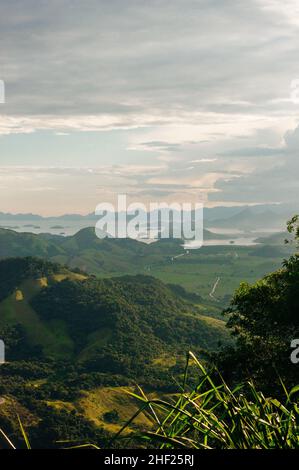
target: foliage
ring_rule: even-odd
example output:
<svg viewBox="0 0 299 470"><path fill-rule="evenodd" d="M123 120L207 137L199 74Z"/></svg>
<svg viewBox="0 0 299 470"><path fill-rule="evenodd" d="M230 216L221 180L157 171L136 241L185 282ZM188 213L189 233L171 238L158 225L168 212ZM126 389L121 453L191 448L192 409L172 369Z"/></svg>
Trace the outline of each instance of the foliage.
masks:
<svg viewBox="0 0 299 470"><path fill-rule="evenodd" d="M104 421L106 421L108 423L117 423L119 420L119 414L117 410L110 410L112 411L105 412L103 416Z"/></svg>
<svg viewBox="0 0 299 470"><path fill-rule="evenodd" d="M31 257L21 258L12 258L4 260L0 260L0 301L12 293L19 285L23 280L29 277L41 277L53 274L64 269L56 263L52 263L48 261Z"/></svg>
<svg viewBox="0 0 299 470"><path fill-rule="evenodd" d="M253 377L260 386L270 391L277 386L277 375L279 374L289 387L294 386L298 377L296 367L290 360L291 351L290 346L293 339L299 337L299 298L298 294L299 280L299 256L295 255L285 262L283 268L278 271L267 276L252 286L246 283L242 284L233 297L230 308L225 312L230 316L227 325L237 339L236 347L227 349L218 357L219 362L227 377Z"/></svg>
<svg viewBox="0 0 299 470"><path fill-rule="evenodd" d="M294 236L294 241L296 241L299 245L299 215L296 215L290 219L287 224L287 228L288 232ZM287 241L286 239L286 243L289 243L288 239Z"/></svg>
<svg viewBox="0 0 299 470"><path fill-rule="evenodd" d="M0 277L3 296L8 295L0 304L0 336L6 342L7 363L0 367L0 395L5 397L7 405L0 406L0 425L19 447L22 440L14 411L17 408L31 446L57 447L56 441L63 438L75 441L99 442L103 446L102 431L86 420L84 413L76 404L80 402L82 394L100 387L132 386L137 379L144 386L159 392L171 392L175 389L173 377L182 374L181 353L191 346L197 351L216 348L219 340L228 336L224 334L223 322L202 314L198 308L191 304L188 294L148 276L127 276L111 279L97 279L92 276L76 276L64 267L33 258L5 260L0 262ZM23 292L23 300L17 302L12 294L17 287ZM66 344L74 344L71 354L67 354ZM63 355L55 354L60 340ZM77 410L76 415L72 415L73 407ZM168 357L175 358L168 364ZM111 408L108 413L114 410L113 402ZM44 283L38 282L42 276Z"/></svg>
<svg viewBox="0 0 299 470"><path fill-rule="evenodd" d="M252 377L263 390L271 392L277 388L279 375L289 388L295 386L297 382L298 372L295 365L290 361L291 347L291 341L299 336L299 254L294 253L289 259L284 261L281 269L266 276L255 284L242 283L232 298L230 306L225 313L229 316L227 324L232 333L237 339L236 346L228 348L218 355L218 363L227 378L237 380ZM288 231L295 234L295 240L298 240L298 218L296 215L288 224Z"/></svg>
<svg viewBox="0 0 299 470"><path fill-rule="evenodd" d="M118 439L125 428L136 418L139 413L146 411L151 417L155 431L147 430L130 437L141 440L148 447L167 449L183 448L204 449L288 449L299 448L299 434L298 430L299 418L298 399L299 385L286 394L283 402L271 397L266 398L262 393L257 391L252 382L230 388L218 372L209 372L197 359L193 354L189 353L182 387L178 394L172 399L149 399L143 390L139 388L139 394L131 393L132 398L140 402L140 409L114 438ZM190 360L194 362L198 369L199 377L197 386L192 388L188 387L188 369Z"/></svg>

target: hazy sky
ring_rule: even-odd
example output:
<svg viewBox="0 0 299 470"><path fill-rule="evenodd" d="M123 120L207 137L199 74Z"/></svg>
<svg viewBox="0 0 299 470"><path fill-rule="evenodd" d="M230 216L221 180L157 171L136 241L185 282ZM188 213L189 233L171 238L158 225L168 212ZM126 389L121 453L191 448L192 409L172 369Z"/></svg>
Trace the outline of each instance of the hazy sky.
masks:
<svg viewBox="0 0 299 470"><path fill-rule="evenodd" d="M284 202L298 200L299 146L299 93L292 92L292 82L299 78L299 2L294 0L0 0L0 79L4 80L6 88L6 103L0 105L0 211L58 214L69 212L92 212L98 202L113 200L118 192L129 194L132 201L204 201L207 205Z"/></svg>

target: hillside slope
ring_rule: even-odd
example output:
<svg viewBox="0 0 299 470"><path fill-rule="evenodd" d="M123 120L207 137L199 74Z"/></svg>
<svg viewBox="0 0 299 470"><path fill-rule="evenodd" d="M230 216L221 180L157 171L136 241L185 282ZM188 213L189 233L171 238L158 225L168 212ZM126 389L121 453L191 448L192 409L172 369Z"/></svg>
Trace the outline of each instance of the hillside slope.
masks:
<svg viewBox="0 0 299 470"><path fill-rule="evenodd" d="M149 362L158 356L174 351L178 352L191 348L216 349L219 341L227 341L227 336L223 322L217 322L213 319L183 298L184 292L168 286L157 280L148 276L127 276L110 279L99 279L78 273L74 273L58 265L31 258L0 260L0 333L5 341L5 329L20 328L28 348L28 356L67 358L77 361L87 362L95 369L107 372L117 369L117 373L127 373L131 368L136 369L138 363ZM7 340L8 354L15 354Z"/></svg>
<svg viewBox="0 0 299 470"><path fill-rule="evenodd" d="M126 276L110 279L100 279L77 272L73 272L59 265L34 258L15 258L0 261L0 338L5 341L7 363L0 367L0 427L6 428L14 442L18 442L19 435L17 413L24 424L34 447L55 447L58 440L97 442L105 446L113 433L118 430L138 408L126 395L123 389L127 386L132 392L136 382L144 386L154 394L170 393L174 386L174 377L179 377L184 368L184 353L191 348L207 358L207 351L216 350L220 342L226 344L229 340L223 321L209 316L209 307L199 308L188 301L184 290L175 286L168 286L150 276ZM135 425L144 425L147 419L146 415L141 415Z"/></svg>
<svg viewBox="0 0 299 470"><path fill-rule="evenodd" d="M38 235L26 233L18 233L8 230L0 230L0 259L18 256L38 256L56 263L68 266L72 271L77 268L88 273L108 277L126 275L148 274L165 282L182 286L189 292L205 299L205 303L212 304L210 294L217 278L221 278L215 296L214 307L225 307L229 298L242 281L254 282L268 272L278 268L283 260L291 250L282 243L280 248L272 249L263 244L256 246L205 246L197 250L184 250L181 239L162 239L150 245L130 239L98 239L93 228L85 228L73 236L66 237L46 234ZM205 233L205 237L211 237L211 233Z"/></svg>

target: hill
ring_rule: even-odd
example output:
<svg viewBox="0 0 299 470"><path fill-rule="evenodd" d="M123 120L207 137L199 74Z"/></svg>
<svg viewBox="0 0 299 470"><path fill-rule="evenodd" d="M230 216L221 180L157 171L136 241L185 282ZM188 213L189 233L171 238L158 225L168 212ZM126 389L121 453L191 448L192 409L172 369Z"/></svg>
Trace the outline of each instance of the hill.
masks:
<svg viewBox="0 0 299 470"><path fill-rule="evenodd" d="M124 273L136 273L144 263L153 264L159 256L175 256L184 253L183 241L179 239L161 239L154 243L148 244L131 239L98 238L93 227L89 227L81 230L72 236L64 236L45 234L19 233L12 230L0 229L0 258L8 258L18 256L30 256L41 257L61 264L65 264L73 268L78 267L87 271L99 274L109 273L113 274ZM204 233L205 239L228 238L222 235L215 235L205 229Z"/></svg>
<svg viewBox="0 0 299 470"><path fill-rule="evenodd" d="M278 268L291 250L282 243L280 249L270 249L261 244L257 246L239 246L235 245L221 246L205 246L197 250L184 250L182 241L178 239L163 239L151 244L147 244L130 239L97 238L93 228L86 228L71 236L62 236L46 234L17 233L10 230L0 229L0 258L6 258L18 256L37 256L68 267L72 270L78 268L83 271L97 275L108 277L112 276L149 274L167 283L180 285L193 295L201 296L207 304L212 302L210 294L217 278L221 278L214 297L218 300L216 307L224 306L232 293L243 280L254 282L268 272ZM205 238L215 236L210 232L204 231Z"/></svg>
<svg viewBox="0 0 299 470"><path fill-rule="evenodd" d="M170 393L174 385L174 378L182 374L184 353L191 348L207 358L208 351L213 351L230 341L223 321L208 313L209 307L199 307L187 301L188 295L181 287L169 286L149 276L126 276L110 279L100 279L78 272L73 272L62 266L34 258L15 258L0 261L0 337L5 341L7 363L0 367L0 425L10 430L10 434L16 441L18 436L16 412L20 415L34 447L55 447L55 441L62 439L97 441L104 445L111 432L118 430L135 410L133 402L124 396L123 386L133 390L136 381L154 393ZM144 424L147 418L140 414L140 424Z"/></svg>
<svg viewBox="0 0 299 470"><path fill-rule="evenodd" d="M7 329L21 328L24 342L28 345L28 354L21 358L35 357L50 358L68 358L72 360L93 363L94 368L109 372L113 362L118 362L118 357L125 358L126 366L118 363L119 373L126 373L139 362L149 362L157 356L176 350L184 350L190 347L210 349L217 347L217 341L227 338L222 324L210 319L198 308L186 300L187 296L183 289L176 289L148 276L127 276L110 279L100 279L77 272L72 272L58 265L32 258L0 260L0 328ZM10 357L20 356L6 340Z"/></svg>

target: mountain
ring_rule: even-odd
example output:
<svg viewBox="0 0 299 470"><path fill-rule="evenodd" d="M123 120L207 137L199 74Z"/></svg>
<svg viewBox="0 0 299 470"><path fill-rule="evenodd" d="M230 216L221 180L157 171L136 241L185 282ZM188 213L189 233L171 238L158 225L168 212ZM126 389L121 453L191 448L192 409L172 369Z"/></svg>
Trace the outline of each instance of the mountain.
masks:
<svg viewBox="0 0 299 470"><path fill-rule="evenodd" d="M183 241L179 239L161 239L154 243L148 244L131 239L98 238L95 234L94 228L86 228L71 236L62 236L47 234L18 233L11 230L0 229L0 259L32 256L42 258L58 264L67 266L72 270L80 269L85 272L106 277L126 275L139 275L148 274L165 282L182 286L189 292L205 299L208 303L213 300L210 294L217 278L222 278L217 285L217 291L214 299L217 303L216 308L225 307L234 290L244 280L253 282L270 271L278 268L283 260L292 251L292 246L287 247L282 242L281 249L275 251L262 249L256 250L256 246L238 246L234 244L228 244L224 246L205 246L200 249L188 250L183 249ZM215 235L205 230L204 235L206 239Z"/></svg>
<svg viewBox="0 0 299 470"><path fill-rule="evenodd" d="M8 220L10 219L14 220L23 221L34 220L39 221L43 219L43 217L39 215L28 213L22 214L16 214L6 213L0 212L0 221L4 220Z"/></svg>
<svg viewBox="0 0 299 470"><path fill-rule="evenodd" d="M266 229L278 229L284 226L286 222L291 216L291 214L279 214L271 210L266 210L261 212L257 212L252 209L248 207L237 213L228 218L222 219L216 219L208 223L208 227L227 228L236 229L249 231L253 231L259 229L265 230Z"/></svg>
<svg viewBox="0 0 299 470"><path fill-rule="evenodd" d="M50 220L48 221L57 220L63 221L72 220L81 220L85 218L90 220L97 217L93 214L82 215L78 214L66 214L61 216L45 217L37 214L27 213L18 213L16 214L0 212L0 221L4 220L6 221L10 220L23 222L27 222L34 221L39 222L45 220Z"/></svg>
<svg viewBox="0 0 299 470"><path fill-rule="evenodd" d="M41 257L61 264L65 264L73 268L78 267L89 272L106 274L129 273L135 273L143 269L143 265L153 265L157 260L161 261L161 256L165 259L185 253L182 239L161 239L154 243L147 244L131 239L97 238L94 228L89 227L81 230L74 235L65 237L57 235L45 234L20 233L12 230L0 229L0 258L6 258L18 256L32 256ZM204 234L205 239L228 238L225 236L215 235L205 229Z"/></svg>
<svg viewBox="0 0 299 470"><path fill-rule="evenodd" d="M59 248L59 242L55 243L61 238L57 239L54 236L35 235L30 233L20 233L10 230L0 228L0 258L19 256L35 256L49 258L63 253L63 250Z"/></svg>
<svg viewBox="0 0 299 470"><path fill-rule="evenodd" d="M294 214L298 211L296 203L288 204L258 204L250 206L246 205L236 206L218 206L210 208L208 207L204 207L204 220L210 220L227 219L245 210L250 209L255 214L259 214L268 210L269 210L278 215ZM45 221L56 221L62 223L70 221L80 221L85 220L89 221L99 220L95 213L84 214L66 214L59 216L43 216L29 213L25 213L16 214L0 212L0 221L10 221L8 220L23 222L29 222L34 221L38 222Z"/></svg>

